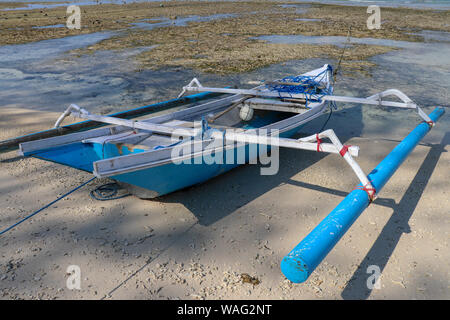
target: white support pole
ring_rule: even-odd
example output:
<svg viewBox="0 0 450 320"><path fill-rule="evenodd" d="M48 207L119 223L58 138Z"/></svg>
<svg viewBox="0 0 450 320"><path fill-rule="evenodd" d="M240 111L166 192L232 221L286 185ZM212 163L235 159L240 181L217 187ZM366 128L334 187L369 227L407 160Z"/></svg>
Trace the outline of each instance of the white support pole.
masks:
<svg viewBox="0 0 450 320"><path fill-rule="evenodd" d="M305 94L301 93L295 94L290 93L283 96L283 92L278 92L266 90L246 89L217 88L207 87L195 87L187 86L182 89L186 91L199 92L212 92L234 94L250 95L263 97L278 98L280 99L285 98L293 98L302 99L309 98L309 96ZM386 101L364 98L359 98L343 96L329 95L320 96L320 100L325 101L345 102L354 103L368 104L372 105L389 106L394 107L415 109L416 105L412 103L397 102L391 101Z"/></svg>
<svg viewBox="0 0 450 320"><path fill-rule="evenodd" d="M344 102L364 104L380 106L402 108L415 109L423 120L433 125L433 123L426 113L405 94L397 89L390 89L365 98L360 98L344 96L326 95L318 97L319 100L324 101ZM311 97L306 94L301 93L295 94L289 93L283 96L282 92L271 91L265 88L263 89L241 89L219 88L205 87L199 84L198 80L195 77L189 84L188 86L183 87L183 93L187 91L198 92L211 92L235 94L250 95L261 97L280 98L278 99L287 98L310 99ZM393 95L401 99L404 102L384 101L381 99L386 96L390 96Z"/></svg>
<svg viewBox="0 0 450 320"><path fill-rule="evenodd" d="M62 114L55 124L55 127L60 125L63 119L71 114L76 117L95 121L104 123L117 125L129 127L133 129L140 129L170 135L174 133L178 128L174 127L157 124L148 123L140 121L122 119L108 116L103 116L99 115L91 114L86 110L72 103L67 110ZM188 133L189 136L195 136L194 130L189 128L183 128L183 131Z"/></svg>
<svg viewBox="0 0 450 320"><path fill-rule="evenodd" d="M354 154L350 151L353 146L348 147L349 152L345 152L342 156L350 166L353 170L359 179L363 186L372 187L366 175L355 160L353 158ZM317 135L313 135L308 137L302 138L302 140L307 141L312 141L316 140L317 142L317 137L320 139L325 137L330 139L333 144L339 151L343 150L343 146L344 147L332 129L329 129L322 132Z"/></svg>
<svg viewBox="0 0 450 320"><path fill-rule="evenodd" d="M421 118L432 126L434 125L434 123L426 113L411 99L405 94L399 90L395 89L389 89L371 96L367 98L368 100L381 101L383 97L390 96L395 96L402 100L405 103L411 106L411 108L415 108Z"/></svg>
<svg viewBox="0 0 450 320"><path fill-rule="evenodd" d="M299 139L280 138L273 135L261 135L253 133L248 133L236 132L228 130L224 132L212 129L204 133L208 139L223 139L226 141L230 141L253 144L262 144L297 149L323 152L341 154L353 170L364 186L372 187L363 171L351 156L358 156L359 147L355 146L348 146L344 147L332 129L327 130L312 136L306 137ZM63 118L71 114L77 117L105 123L124 126L132 128L133 130L137 129L166 134L177 134L182 133L191 137L196 137L199 133L199 129L185 128L181 131L177 127L173 127L139 121L134 121L105 116L91 114L84 109L72 104L57 121L56 125L59 125ZM326 138L330 139L331 143L321 143L318 139ZM342 149L346 151L341 153Z"/></svg>

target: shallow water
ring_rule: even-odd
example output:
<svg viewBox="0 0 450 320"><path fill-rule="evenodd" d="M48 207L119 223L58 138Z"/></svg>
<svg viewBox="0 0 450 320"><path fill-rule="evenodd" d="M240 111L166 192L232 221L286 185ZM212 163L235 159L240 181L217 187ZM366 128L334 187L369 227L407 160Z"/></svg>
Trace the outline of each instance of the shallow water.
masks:
<svg viewBox="0 0 450 320"><path fill-rule="evenodd" d="M100 32L17 45L0 46L0 97L1 101L0 107L21 107L34 109L59 111L64 109L69 103L76 103L81 104L93 111L100 112L109 112L140 105L147 101L159 101L173 98L174 92L165 90L172 85L173 81L158 81L165 72L146 71L138 72L138 67L134 60L134 56L146 50L151 50L155 46L136 48L125 51L102 51L80 57L68 53L71 49L86 48L123 31L123 29L115 32ZM167 18L143 19L162 21L155 23L147 23L143 22L135 27L152 29L171 25L184 26L190 22L207 21L235 16L231 14L218 14L209 16L187 16L172 20ZM179 78L179 84L190 77L195 76L192 71L182 72L177 69L168 72L172 78ZM150 82L149 88L142 86ZM156 82L156 88L150 87ZM44 27L60 27L58 25Z"/></svg>
<svg viewBox="0 0 450 320"><path fill-rule="evenodd" d="M71 50L85 47L96 43L110 37L115 33L111 32L99 32L95 33L73 36L57 39L53 39L30 43L17 45L8 45L0 46L0 63L9 63L7 64L16 63L21 64L24 62L43 60L58 56L58 55Z"/></svg>
<svg viewBox="0 0 450 320"><path fill-rule="evenodd" d="M67 25L61 24L57 24L55 25L39 26L34 26L31 28L36 29L40 29L55 28L62 28L66 26Z"/></svg>
<svg viewBox="0 0 450 320"><path fill-rule="evenodd" d="M142 2L171 1L169 0L144 0L140 1L132 0L100 0L96 1L96 0L91 1L81 0L71 0L69 4L69 2L65 2L61 0L22 0L2 0L1 2L25 2L22 7L14 8L6 8L2 10L6 11L10 11L30 9L32 10L37 9L52 8L69 6L71 4L80 6L102 4L120 4L138 2ZM52 2L63 2L61 3L50 3ZM31 3L35 1L37 3Z"/></svg>
<svg viewBox="0 0 450 320"><path fill-rule="evenodd" d="M370 0L309 0L305 2L329 3L330 4L369 6L370 5L378 5L382 7L401 7L420 8L442 10L450 10L450 4L448 0L429 0L425 1L421 0L380 0L376 1ZM13 8L3 9L6 10L36 9L49 8L61 6L67 6L67 3L55 4L50 2L61 2L61 0L14 0L14 2L23 2L27 3L30 2L30 4L24 4L24 7L20 8ZM110 3L114 3L118 4L138 2L169 1L171 0L93 0L89 1L83 0L71 0L69 3L79 5L92 5L101 3L105 4ZM13 0L0 0L0 2L10 2ZM298 0L299 2L303 2L305 0ZM38 2L48 2L44 4ZM306 5L304 4L299 4L299 6ZM227 0L232 1L234 0Z"/></svg>
<svg viewBox="0 0 450 320"><path fill-rule="evenodd" d="M90 44L109 35L94 35L78 35L74 44L69 38L43 41L32 44L0 47L0 61L8 64L8 68L1 68L0 86L5 89L0 91L1 106L19 106L42 110L61 110L70 103L77 103L91 110L114 111L172 98L176 96L183 85L195 76L207 85L226 86L235 84L240 86L251 87L264 80L281 78L287 75L298 74L326 63L336 63L321 59L316 59L278 64L256 71L239 75L221 76L210 74L204 74L192 70L179 68L168 68L164 70L143 70L137 72L138 67L133 61L133 56L145 50L152 50L151 46L125 51L103 51L81 57L61 53L70 49ZM374 91L397 86L414 94L420 92L416 99L432 99L443 105L448 99L448 86L450 82L450 45L446 43L412 43L400 41L377 40L377 44L395 44L403 49L372 58L378 67L373 69L373 74L371 78L355 74L355 78L341 79L345 86L336 86L336 93L344 87L353 88L347 93L369 95ZM441 94L436 95L426 88L440 89ZM357 89L352 84L357 83Z"/></svg>
<svg viewBox="0 0 450 320"><path fill-rule="evenodd" d="M347 42L347 37L343 36L316 36L294 35L266 35L257 37L254 39L263 40L272 43L297 44L313 44L320 45L324 44L333 45L344 48ZM414 48L421 45L421 43L386 39L370 38L361 38L349 37L349 44L360 44L375 45L388 46L400 48ZM439 35L433 34L432 30L427 33L416 33L428 40L437 40L440 38L448 37L450 41L450 33L444 33L440 32Z"/></svg>
<svg viewBox="0 0 450 320"><path fill-rule="evenodd" d="M322 19L308 18L299 18L294 20L297 20L295 21L311 22L315 22L322 21Z"/></svg>
<svg viewBox="0 0 450 320"><path fill-rule="evenodd" d="M132 23L132 25L141 29L150 30L157 28L171 26L186 26L190 22L202 22L221 19L228 18L236 17L236 14L214 14L216 15L204 16L198 16L194 15L185 17L177 17L177 19L170 19L166 17L144 19L141 21L159 21L154 23L142 22Z"/></svg>
<svg viewBox="0 0 450 320"><path fill-rule="evenodd" d="M380 0L376 1L370 0L308 0L305 2L312 2L334 4L347 5L356 6L354 5L362 6L377 5L381 7L401 7L420 8L440 10L450 10L450 4L448 0L430 0L426 1L420 0ZM54 4L50 2L61 2L61 0L14 0L14 2L30 2L30 4L26 4L21 8L8 8L3 10L12 10L33 9L51 8L61 6L67 6L67 3ZM71 0L69 4L84 5L92 5L101 3L105 4L110 3L114 3L118 4L138 2L169 1L171 0L93 0L89 1L83 0ZM10 2L13 0L1 0L0 2ZM299 2L303 2L305 0L298 0ZM48 2L44 4L38 2ZM297 6L301 6L305 4L300 4ZM224 0L226 1L234 1L232 0ZM300 7L298 10L302 10ZM303 12L299 11L297 12L301 13ZM208 0L211 1L216 1L214 0ZM219 1L224 1L222 0L216 0Z"/></svg>
<svg viewBox="0 0 450 320"><path fill-rule="evenodd" d="M40 110L61 111L71 103L78 103L87 107L96 112L109 112L113 110L110 105L120 105L119 109L124 108L128 101L145 101L152 97L147 95L148 92L140 92L136 94L137 87L132 80L134 75L138 74L136 71L137 67L132 57L146 50L150 50L154 47L142 47L120 52L102 51L80 57L73 55L64 55L51 59L42 59L29 61L24 65L17 61L9 64L7 68L0 68L0 95L3 106L9 106L29 108Z"/></svg>
<svg viewBox="0 0 450 320"><path fill-rule="evenodd" d="M291 8L296 11L295 12L299 14L306 13L308 8L312 7L308 4L281 4L280 7L285 8Z"/></svg>
<svg viewBox="0 0 450 320"><path fill-rule="evenodd" d="M450 42L450 32L437 31L427 30L423 30L423 31L416 33L410 33L413 35L419 35L419 36L423 37L424 41L426 42L435 41L446 42Z"/></svg>
<svg viewBox="0 0 450 320"><path fill-rule="evenodd" d="M426 1L420 0L376 0L378 1L370 0L313 0L309 0L306 2L313 2L331 4L347 5L356 6L362 6L377 5L381 7L404 7L422 9L450 10L450 4L448 0L430 0Z"/></svg>

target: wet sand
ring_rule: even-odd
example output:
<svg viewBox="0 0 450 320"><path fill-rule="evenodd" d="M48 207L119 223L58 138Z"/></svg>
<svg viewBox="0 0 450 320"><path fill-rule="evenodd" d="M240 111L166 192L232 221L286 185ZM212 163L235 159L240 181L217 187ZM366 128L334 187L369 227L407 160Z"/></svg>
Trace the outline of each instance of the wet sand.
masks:
<svg viewBox="0 0 450 320"><path fill-rule="evenodd" d="M132 196L112 201L97 201L90 198L89 191L110 180L96 180L0 238L0 299L450 299L448 286L450 253L448 249L448 183L450 179L449 132L450 121L447 113L425 138L380 193L378 198L361 216L306 283L298 285L289 283L279 269L280 260L355 187L357 180L341 158L333 155L293 150L280 150L280 172L274 176L259 176L259 165L243 166L207 182L154 200L142 200ZM367 96L383 89L398 87L425 107L427 114L437 105L448 104L448 64L445 43L419 45L410 50L379 51L366 62L372 64L366 73L350 72L339 77L336 88L338 94ZM89 179L92 175L59 165L31 158L22 158L11 152L0 155L0 227L8 226ZM420 121L413 112L361 106L341 105L331 118L326 128L334 128L344 143L361 146L358 162L366 173L372 170L384 157ZM293 60L304 54L290 54L290 61L278 65L276 58L269 60L270 66L258 70L263 65L242 59L242 64L250 63L254 71L225 77L211 73L200 74L207 83L226 85L272 79L338 60L325 57L303 61ZM13 107L6 108L0 108L0 140L51 127L60 113ZM193 72L180 68L164 75L172 79L178 77L181 81L162 91L170 99L178 93L182 79L188 81ZM80 265L82 275L81 290L69 290L66 286L68 265ZM381 289L367 290L367 269L369 265L377 265L382 269ZM313 134L321 127L328 115L323 115L306 126L299 135ZM103 96L94 96L100 78L87 78L90 84L89 101L100 101ZM256 277L261 282L257 285L242 282L242 273ZM135 93L119 87L115 91L127 97ZM401 35L396 40L416 41L415 36ZM118 74L124 74L128 64L118 64ZM98 53L102 53L102 46L112 41L99 42ZM142 69L142 77L157 76ZM162 94L139 99L144 103ZM129 36L124 36L118 44L128 43ZM45 95L42 104L55 98ZM70 55L64 58L71 62L75 57ZM218 23L211 21L199 23L208 25ZM338 47L330 46L330 50L341 51ZM334 35L346 35L345 29ZM179 37L178 31L173 31L173 38ZM156 90L154 82L147 90ZM164 32L155 28L154 35ZM208 71L220 73L223 68ZM255 31L247 36L259 36ZM132 49L124 45L123 52ZM128 99L120 107L127 107ZM308 14L301 17L319 17ZM190 60L187 66L196 65ZM115 82L105 82L106 87ZM379 50L372 46L368 50Z"/></svg>

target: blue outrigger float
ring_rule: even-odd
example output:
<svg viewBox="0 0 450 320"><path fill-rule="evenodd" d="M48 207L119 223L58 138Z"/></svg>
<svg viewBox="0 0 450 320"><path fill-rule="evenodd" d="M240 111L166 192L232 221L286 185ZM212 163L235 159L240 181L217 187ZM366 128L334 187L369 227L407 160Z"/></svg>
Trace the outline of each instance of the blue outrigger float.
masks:
<svg viewBox="0 0 450 320"><path fill-rule="evenodd" d="M332 70L328 64L322 67L296 77L289 77L262 85L252 89L213 88L202 86L195 77L183 90L181 95L187 92L227 94L226 96L177 111L137 121L92 114L76 105L71 105L56 122L55 127L59 128L64 118L69 115L112 126L27 142L20 144L20 154L58 163L93 173L97 177L108 177L122 184L132 193L142 198L154 198L203 182L245 163L252 162L263 148L283 147L339 154L347 162L362 183L353 191L298 245L281 261L281 269L288 279L297 283L305 281L353 223L362 211L370 204L387 181L444 112L442 108L437 108L429 117L410 99L400 91L391 89L366 98L345 97L333 95ZM358 156L359 147L343 145L331 129L300 139L289 138L301 129L303 125L324 113L327 107L335 102L345 102L414 109L424 121L407 137L367 176L352 157ZM401 102L384 100L385 96L396 96ZM331 143L321 142L328 138Z"/></svg>

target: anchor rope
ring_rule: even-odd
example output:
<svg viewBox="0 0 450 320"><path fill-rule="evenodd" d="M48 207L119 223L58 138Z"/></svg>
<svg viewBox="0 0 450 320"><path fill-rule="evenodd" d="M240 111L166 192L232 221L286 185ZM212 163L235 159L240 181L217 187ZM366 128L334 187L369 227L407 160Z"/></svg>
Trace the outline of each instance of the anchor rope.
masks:
<svg viewBox="0 0 450 320"><path fill-rule="evenodd" d="M22 223L39 213L57 202L62 199L66 197L72 193L86 185L95 179L97 178L95 176L87 181L81 184L63 195L59 197L55 200L46 205L27 216L16 223L12 225L1 231L0 232L0 236L9 231L17 226Z"/></svg>
<svg viewBox="0 0 450 320"><path fill-rule="evenodd" d="M332 102L332 106L331 104L327 107L329 107L329 111L328 116L326 120L319 131L320 132L322 132L325 128L329 121L332 115L333 111L333 106L336 110L337 108L337 107L335 103L336 102Z"/></svg>
<svg viewBox="0 0 450 320"><path fill-rule="evenodd" d="M343 60L344 54L347 48L347 46L350 42L351 30L351 26L349 26L349 29L348 29L346 42L343 49L340 57L338 63L337 67L334 72L333 75L333 86L335 85L337 78L338 73L340 69L342 60Z"/></svg>
<svg viewBox="0 0 450 320"><path fill-rule="evenodd" d="M429 121L423 121L429 125L430 129L435 125L435 122L431 120Z"/></svg>
<svg viewBox="0 0 450 320"><path fill-rule="evenodd" d="M131 193L126 193L121 195L117 195L119 189L123 189L115 182L111 182L113 183L107 183L100 186L99 186L90 192L90 196L94 199L100 201L107 201L111 200L120 199L131 195Z"/></svg>

